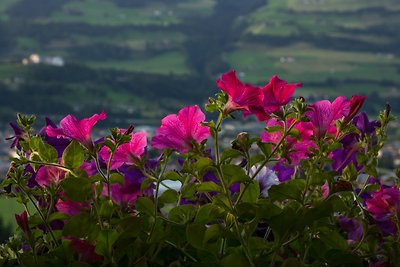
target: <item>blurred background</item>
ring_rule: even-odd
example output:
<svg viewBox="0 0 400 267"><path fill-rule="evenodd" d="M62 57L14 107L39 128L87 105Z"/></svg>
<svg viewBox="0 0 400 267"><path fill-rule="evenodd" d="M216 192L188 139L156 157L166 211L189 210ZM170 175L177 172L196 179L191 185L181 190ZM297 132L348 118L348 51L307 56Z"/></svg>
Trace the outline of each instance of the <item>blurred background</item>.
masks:
<svg viewBox="0 0 400 267"><path fill-rule="evenodd" d="M71 113L81 118L106 109L108 116L107 123L100 123L104 128L117 125L123 127L133 123L139 129L154 130L162 117L189 104L203 104L218 91L214 81L223 73L235 68L242 81L259 85L265 85L274 73L289 82L303 82L303 86L295 94L304 96L308 102L343 95L363 94L368 96L364 109L374 117L389 101L395 114L400 114L400 47L400 0L249 0L245 1L223 0L0 0L0 172L2 177L8 167L9 145L4 139L12 134L7 123L14 120L17 112L38 115L38 125L43 125L46 115L56 121ZM381 167L392 168L400 163L397 127L392 127L390 144L382 154ZM11 213L2 223L10 228L16 206L2 199L0 204L3 214ZM233 122L229 129L237 131L239 127L250 128L251 120L245 124Z"/></svg>

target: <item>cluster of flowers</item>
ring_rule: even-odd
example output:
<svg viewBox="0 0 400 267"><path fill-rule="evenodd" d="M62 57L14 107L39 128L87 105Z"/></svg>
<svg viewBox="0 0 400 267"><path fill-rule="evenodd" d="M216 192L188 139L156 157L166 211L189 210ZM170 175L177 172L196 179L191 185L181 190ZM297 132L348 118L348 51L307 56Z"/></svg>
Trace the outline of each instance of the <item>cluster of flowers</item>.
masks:
<svg viewBox="0 0 400 267"><path fill-rule="evenodd" d="M296 88L301 87L301 83L289 84L275 76L262 88L240 82L234 70L222 75L217 84L222 91L216 99L210 98L206 110L219 113L218 121L207 122L205 115L198 106L189 106L162 119L160 126L151 140L151 147L163 153L150 159L146 132L134 132L133 126L126 129L112 129L109 136L93 141L91 132L96 123L107 118L105 112L80 120L70 114L61 120L58 127L48 119L38 134L33 134L31 117L19 117L19 125L11 124L15 132L13 144L19 156L13 159L3 186L9 196L19 197L27 210L15 217L25 239L19 243L12 239L0 252L0 259L4 265L16 263L26 265L30 258L18 255L30 255L37 267L43 262L65 263L69 261L99 264L103 262L113 266L124 263L128 265L142 264L163 265L178 261L185 265L210 260L224 266L237 261L246 265L303 264L314 262L331 265L338 258L329 256L333 253L344 261L337 265L356 264L374 266L393 263L391 257L400 251L386 248L399 239L400 192L396 183L384 182L379 179L377 171L377 155L385 139L385 129L390 120L389 109L382 113L379 121L370 121L364 112L359 113L366 97L354 95L351 99L341 96L332 101L322 100L308 105L301 97L290 103ZM232 143L232 148L221 149L218 140L223 121L231 118L234 111L242 112L244 118L253 115L266 127L259 137L251 138L248 133L240 133ZM73 259L60 258L53 252L60 248L73 250ZM171 188L165 180L180 181L179 188ZM162 251L179 253L166 256ZM35 209L31 211L28 205L29 200ZM214 145L206 144L209 139L214 140ZM125 247L128 241L135 245ZM5 248L14 252L7 254ZM132 224L139 230L132 230Z"/></svg>

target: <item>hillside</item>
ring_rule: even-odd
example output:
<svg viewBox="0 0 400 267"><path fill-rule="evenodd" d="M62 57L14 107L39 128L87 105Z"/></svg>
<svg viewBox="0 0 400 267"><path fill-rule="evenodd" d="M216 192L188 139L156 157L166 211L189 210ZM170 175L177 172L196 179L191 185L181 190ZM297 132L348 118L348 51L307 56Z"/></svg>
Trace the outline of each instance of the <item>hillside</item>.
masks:
<svg viewBox="0 0 400 267"><path fill-rule="evenodd" d="M263 85L274 73L291 82L302 81L305 87L297 92L311 100L331 95L360 93L372 96L367 104L370 112L381 108L388 99L393 104L400 100L400 31L400 3L395 0L264 0L242 1L215 0L41 0L1 0L0 5L0 94L0 119L4 122L12 119L16 111L54 116L78 112L83 116L106 108L113 119L157 119L167 112L174 111L184 103L202 103L217 90L214 81L219 74L232 68L237 70L244 81ZM35 64L35 57L28 58L35 53L47 64ZM400 108L393 105L394 111L399 112ZM25 66L20 62L25 58Z"/></svg>

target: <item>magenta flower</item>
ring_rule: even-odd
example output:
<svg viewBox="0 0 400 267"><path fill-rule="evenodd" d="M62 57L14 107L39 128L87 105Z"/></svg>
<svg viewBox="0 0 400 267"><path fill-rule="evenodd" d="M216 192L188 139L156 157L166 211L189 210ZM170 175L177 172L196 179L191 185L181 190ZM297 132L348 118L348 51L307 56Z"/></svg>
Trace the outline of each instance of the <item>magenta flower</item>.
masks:
<svg viewBox="0 0 400 267"><path fill-rule="evenodd" d="M381 186L380 191L372 193L372 198L366 200L367 209L372 215L375 221L380 227L384 235L391 235L396 234L397 230L396 224L394 222L393 217L400 218L400 192L397 187L385 188Z"/></svg>
<svg viewBox="0 0 400 267"><path fill-rule="evenodd" d="M61 180L64 179L65 175L65 171L57 167L49 166L42 166L38 171L35 178L36 181L39 185L41 188L49 187L53 184L58 185Z"/></svg>
<svg viewBox="0 0 400 267"><path fill-rule="evenodd" d="M304 114L309 118L311 122L314 127L314 136L317 138L323 138L327 132L333 133L337 130L333 125L334 121L348 115L349 113L349 102L344 96L338 96L332 103L327 100L323 100L316 102L310 106L310 110Z"/></svg>
<svg viewBox="0 0 400 267"><path fill-rule="evenodd" d="M245 85L237 78L235 70L230 71L230 72L223 74L221 78L217 82L218 87L223 91L226 92L229 98L225 106L224 111L227 115L237 110L241 110L249 112L252 107L259 106L262 100L262 96L260 88L247 84Z"/></svg>
<svg viewBox="0 0 400 267"><path fill-rule="evenodd" d="M135 161L140 158L143 153L144 153L147 146L147 132L138 132L130 134L131 138L130 142L120 145L115 152L111 162L111 169L116 169L125 164L131 165L135 165ZM105 162L108 162L110 156L110 152L108 147L103 147L99 153L102 158Z"/></svg>
<svg viewBox="0 0 400 267"><path fill-rule="evenodd" d="M26 211L25 211L20 214L21 215L15 214L15 218L19 226L27 236L29 236L31 235L31 231L29 227L28 215Z"/></svg>
<svg viewBox="0 0 400 267"><path fill-rule="evenodd" d="M268 114L278 111L282 106L286 105L290 101L292 96L294 93L296 87L301 87L302 83L289 84L285 81L280 79L277 75L274 75L268 84L262 88L263 96L263 105L264 111Z"/></svg>
<svg viewBox="0 0 400 267"><path fill-rule="evenodd" d="M373 197L367 200L366 203L368 211L375 217L383 217L390 214L400 216L400 191L396 187L386 188L381 187L379 191L372 193Z"/></svg>
<svg viewBox="0 0 400 267"><path fill-rule="evenodd" d="M124 186L119 183L111 184L110 188L111 198L116 204L124 206L132 206L135 204L137 197L144 195L151 196L153 192L153 187L151 186L145 189L142 194L141 187L142 183L146 178L140 170L136 169L125 168L121 168L121 170L124 174ZM103 190L103 195L106 196L107 194L107 189L105 186Z"/></svg>
<svg viewBox="0 0 400 267"><path fill-rule="evenodd" d="M100 120L106 119L106 114L104 110L100 114L96 114L89 118L86 118L79 121L77 118L72 115L67 116L60 121L60 128L54 128L50 126L47 127L46 130L47 135L51 137L58 137L56 138L66 137L71 138L77 141L90 150L93 146L93 142L91 138L91 130L96 123Z"/></svg>
<svg viewBox="0 0 400 267"><path fill-rule="evenodd" d="M174 114L169 115L162 119L161 127L157 131L150 144L155 148L160 149L164 149L168 148L177 150L181 153L185 153L193 148L193 141L200 143L210 136L210 131L208 127L200 125L205 119L205 115L198 106L188 106L179 111L178 115Z"/></svg>
<svg viewBox="0 0 400 267"><path fill-rule="evenodd" d="M312 131L312 126L310 122L299 122L293 127L298 131L299 135L297 138L289 136L285 137L285 145L288 152L286 156L290 161L290 165L297 165L301 159L304 159L308 157L307 155L309 152L309 148L313 147L317 147L311 139ZM271 143L277 145L280 141L284 134L280 131L276 131L271 133L267 131L264 131L261 136L261 142ZM284 125L282 121L278 121L276 118L272 118L267 121L267 127L281 126L283 130ZM288 127L294 123L294 119L289 119L287 122Z"/></svg>
<svg viewBox="0 0 400 267"><path fill-rule="evenodd" d="M68 237L67 239L71 240L70 244L73 250L79 254L79 260L85 262L89 263L93 263L102 262L103 260L103 256L99 255L95 252L95 248L96 248L95 244L92 244L85 240L80 239L73 237Z"/></svg>
<svg viewBox="0 0 400 267"><path fill-rule="evenodd" d="M351 121L357 114L361 108L366 98L366 96L352 96L351 100L350 98L349 109L349 114L344 118L343 123L345 125Z"/></svg>
<svg viewBox="0 0 400 267"><path fill-rule="evenodd" d="M57 210L70 216L74 216L80 213L84 209L89 209L90 207L90 203L88 202L80 202L82 203L75 202L69 199L64 199L66 200L60 199L59 199L56 204L55 207L56 205Z"/></svg>

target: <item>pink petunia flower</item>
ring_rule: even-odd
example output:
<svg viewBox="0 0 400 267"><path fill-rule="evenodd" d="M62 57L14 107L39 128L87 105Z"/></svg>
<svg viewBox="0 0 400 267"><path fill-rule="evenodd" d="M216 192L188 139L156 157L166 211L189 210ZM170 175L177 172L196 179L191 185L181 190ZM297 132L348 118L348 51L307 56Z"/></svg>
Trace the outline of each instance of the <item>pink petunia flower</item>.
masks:
<svg viewBox="0 0 400 267"><path fill-rule="evenodd" d="M38 171L35 178L36 182L38 183L40 187L44 188L47 187L45 186L50 187L52 183L58 185L61 180L64 179L65 175L65 171L57 167L51 166L42 166Z"/></svg>
<svg viewBox="0 0 400 267"><path fill-rule="evenodd" d="M349 114L344 118L343 123L345 125L349 123L357 114L361 108L366 98L366 96L359 96L355 95L351 97L349 105Z"/></svg>
<svg viewBox="0 0 400 267"><path fill-rule="evenodd" d="M262 88L262 91L264 96L263 101L263 105L264 111L268 114L272 113L279 110L281 106L288 104L296 88L297 87L301 87L303 83L297 83L289 84L285 81L280 79L276 74L271 79L269 83Z"/></svg>
<svg viewBox="0 0 400 267"><path fill-rule="evenodd" d="M79 254L79 260L85 262L89 263L93 263L102 262L103 260L103 256L99 255L95 252L96 245L88 242L88 241L80 239L71 236L66 238L67 239L71 240L70 244L73 250Z"/></svg>
<svg viewBox="0 0 400 267"><path fill-rule="evenodd" d="M84 209L89 209L90 207L90 203L88 202L83 202L79 203L68 199L62 200L64 199L59 199L56 204L55 207L56 205L57 210L70 216L74 216L80 213Z"/></svg>
<svg viewBox="0 0 400 267"><path fill-rule="evenodd" d="M27 236L29 236L31 235L31 231L29 227L29 223L27 211L23 211L20 215L16 214L15 213L15 218L19 227L20 227Z"/></svg>
<svg viewBox="0 0 400 267"><path fill-rule="evenodd" d="M142 191L141 186L142 182L146 179L145 175L139 170L124 166L120 170L124 175L124 184L116 183L110 185L110 196L114 203L125 207L130 206L134 206L135 202L138 197L143 195L150 196L153 194L153 188L154 187L150 186ZM102 194L105 196L108 194L106 185L104 186Z"/></svg>
<svg viewBox="0 0 400 267"><path fill-rule="evenodd" d="M161 127L157 131L150 144L155 148L160 149L164 149L168 148L177 150L181 153L185 153L193 148L193 141L200 143L210 136L210 131L208 127L200 125L205 119L205 115L198 106L188 106L179 111L178 115L174 114L169 115L162 119Z"/></svg>
<svg viewBox="0 0 400 267"><path fill-rule="evenodd" d="M133 165L135 164L136 159L140 158L143 153L144 153L147 146L147 132L138 132L130 134L131 138L130 142L120 145L115 152L111 164L111 170L116 169L124 164ZM103 147L99 153L104 161L108 162L110 156L110 152L108 147Z"/></svg>
<svg viewBox="0 0 400 267"><path fill-rule="evenodd" d="M298 122L294 127L295 130L297 130L299 137L286 136L284 144L285 143L288 150L287 156L290 160L290 165L297 165L301 159L304 159L308 157L307 155L309 152L309 148L313 147L317 147L311 139L312 131L312 126L310 122ZM267 131L264 131L261 136L261 141L267 143L278 144L283 136L283 132L279 131L280 130L271 133ZM271 118L271 119L267 121L267 127L281 126L283 129L283 122L279 121L275 118ZM289 128L294 122L294 119L290 118L286 121Z"/></svg>
<svg viewBox="0 0 400 267"><path fill-rule="evenodd" d="M381 186L380 190L376 192L372 193L372 198L366 200L367 209L371 214L376 223L381 229L384 235L396 235L398 230L393 218L395 217L400 218L400 192L397 187L385 188Z"/></svg>
<svg viewBox="0 0 400 267"><path fill-rule="evenodd" d="M379 191L373 193L373 198L366 200L367 210L375 217L384 217L390 214L400 216L400 191L396 187L386 188L381 187Z"/></svg>
<svg viewBox="0 0 400 267"><path fill-rule="evenodd" d="M259 106L262 100L262 96L260 88L247 84L245 85L237 78L235 70L230 71L230 72L223 74L221 78L217 80L217 85L222 91L226 92L229 98L225 106L224 111L227 115L237 110L241 110L249 112L252 107Z"/></svg>
<svg viewBox="0 0 400 267"><path fill-rule="evenodd" d="M106 114L104 110L100 114L96 114L89 118L84 118L86 119L79 120L75 117L73 115L69 115L64 118L60 121L60 128L54 128L50 126L46 127L46 132L48 136L60 138L65 137L71 138L77 141L90 150L93 146L93 142L91 138L91 130L98 121L106 119Z"/></svg>
<svg viewBox="0 0 400 267"><path fill-rule="evenodd" d="M314 136L317 138L323 138L327 132L335 132L336 130L333 124L335 120L339 119L349 114L349 102L344 96L338 96L332 103L327 100L323 100L316 102L310 106L311 109L304 114L309 118L311 122L314 127Z"/></svg>

